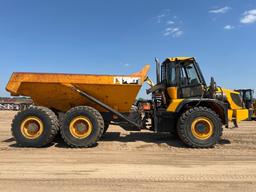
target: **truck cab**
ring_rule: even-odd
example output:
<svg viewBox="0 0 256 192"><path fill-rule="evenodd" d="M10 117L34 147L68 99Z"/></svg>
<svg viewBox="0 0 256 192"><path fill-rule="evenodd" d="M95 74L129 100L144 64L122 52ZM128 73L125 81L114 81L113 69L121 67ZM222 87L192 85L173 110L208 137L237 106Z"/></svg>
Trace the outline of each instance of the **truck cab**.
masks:
<svg viewBox="0 0 256 192"><path fill-rule="evenodd" d="M188 57L181 57L177 58L172 58L166 59L163 63L161 67L161 82L166 84L169 97L172 99L184 98L199 97L203 95L206 87L206 84L199 67L197 63L194 58Z"/></svg>
<svg viewBox="0 0 256 192"><path fill-rule="evenodd" d="M153 106L152 125L156 132L170 132L176 134L188 145L192 147L206 147L214 145L222 133L222 126L228 126L228 120L235 120L239 121L248 118L248 110L244 109L243 108L238 92L225 89L217 86L213 78L212 77L209 87L206 83L199 66L194 57L175 57L173 58L168 58L161 64L157 62L156 74L157 84L148 90L147 92L152 94Z"/></svg>

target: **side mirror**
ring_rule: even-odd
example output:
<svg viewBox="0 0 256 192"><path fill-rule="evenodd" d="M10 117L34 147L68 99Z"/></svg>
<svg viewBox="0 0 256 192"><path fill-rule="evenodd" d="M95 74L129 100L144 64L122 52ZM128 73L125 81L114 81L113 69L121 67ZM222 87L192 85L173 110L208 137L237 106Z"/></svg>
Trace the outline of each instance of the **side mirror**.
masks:
<svg viewBox="0 0 256 192"><path fill-rule="evenodd" d="M217 89L216 83L213 77L211 77L209 89L209 93L211 98L214 98L215 93Z"/></svg>

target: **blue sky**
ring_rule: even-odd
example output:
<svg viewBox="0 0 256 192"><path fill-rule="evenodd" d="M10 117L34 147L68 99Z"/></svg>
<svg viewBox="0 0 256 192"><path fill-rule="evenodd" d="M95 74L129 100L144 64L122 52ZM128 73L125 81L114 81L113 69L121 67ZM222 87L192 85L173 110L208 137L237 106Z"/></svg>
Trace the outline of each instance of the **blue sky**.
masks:
<svg viewBox="0 0 256 192"><path fill-rule="evenodd" d="M233 0L214 0L210 1L200 0L131 0L127 1L111 0L0 0L0 95L5 97L9 94L5 91L5 86L12 72L16 71L37 72L93 73L98 74L128 74L139 70L147 63L152 65L149 75L153 80L155 76L154 67L154 56L162 60L168 57L179 56L194 56L198 60L207 81L213 76L219 85L228 88L256 88L256 0ZM145 96L145 85L139 96Z"/></svg>

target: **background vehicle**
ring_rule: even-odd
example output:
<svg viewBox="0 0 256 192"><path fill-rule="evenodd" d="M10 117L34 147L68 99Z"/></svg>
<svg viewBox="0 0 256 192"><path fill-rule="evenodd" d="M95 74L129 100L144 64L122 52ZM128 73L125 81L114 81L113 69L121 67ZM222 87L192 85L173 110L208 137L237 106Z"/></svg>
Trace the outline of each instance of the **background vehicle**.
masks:
<svg viewBox="0 0 256 192"><path fill-rule="evenodd" d="M22 97L0 97L0 110L16 110L14 111L24 110L28 108L33 103L31 99L30 98Z"/></svg>
<svg viewBox="0 0 256 192"><path fill-rule="evenodd" d="M217 87L212 77L210 86L207 86L199 66L193 57L176 57L167 59L161 64L157 61L156 68L157 84L155 85L147 77L147 73L150 65L146 65L140 72L132 74L128 76L120 75L82 75L60 74L26 73L14 73L11 78L6 88L13 95L21 95L30 96L36 105L17 114L13 121L12 128L13 135L19 145L38 147L44 146L51 142L59 129L65 142L71 146L78 147L86 147L93 146L99 140L111 121L118 122L121 120L129 123L138 129L142 129L144 124L142 118L129 118L128 114L138 92L144 81L150 82L151 88L146 92L152 94L152 98L147 113L147 117L150 121L152 130L156 132L176 132L181 140L187 145L191 147L200 147L205 148L214 146L219 140L222 134L223 125L228 126L228 120L234 119L240 121L248 118L248 110L243 108L239 93Z"/></svg>
<svg viewBox="0 0 256 192"><path fill-rule="evenodd" d="M254 91L253 89L237 89L236 91L240 93L242 99L245 105L245 109L246 107L249 111L249 115L248 120L256 120L256 102L254 98L253 99Z"/></svg>

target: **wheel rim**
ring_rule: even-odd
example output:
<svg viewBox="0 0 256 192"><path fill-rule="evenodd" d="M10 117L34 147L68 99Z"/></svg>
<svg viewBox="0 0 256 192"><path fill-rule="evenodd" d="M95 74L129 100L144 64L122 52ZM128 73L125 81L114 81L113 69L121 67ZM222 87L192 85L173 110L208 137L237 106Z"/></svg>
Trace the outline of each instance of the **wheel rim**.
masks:
<svg viewBox="0 0 256 192"><path fill-rule="evenodd" d="M42 120L37 117L33 116L30 116L23 120L22 124L21 125L21 132L24 137L28 139L35 139L41 136L43 132L44 128Z"/></svg>
<svg viewBox="0 0 256 192"><path fill-rule="evenodd" d="M91 121L87 118L83 116L79 116L75 118L70 122L69 128L71 135L76 138L81 139L88 137L91 134L92 130L92 126L93 128Z"/></svg>
<svg viewBox="0 0 256 192"><path fill-rule="evenodd" d="M213 124L211 120L205 117L198 117L200 118L196 118L192 123L191 128L193 136L201 140L205 140L211 137L213 133Z"/></svg>

